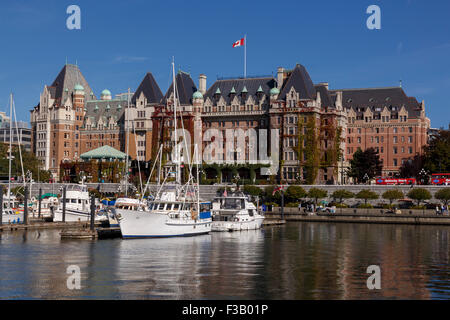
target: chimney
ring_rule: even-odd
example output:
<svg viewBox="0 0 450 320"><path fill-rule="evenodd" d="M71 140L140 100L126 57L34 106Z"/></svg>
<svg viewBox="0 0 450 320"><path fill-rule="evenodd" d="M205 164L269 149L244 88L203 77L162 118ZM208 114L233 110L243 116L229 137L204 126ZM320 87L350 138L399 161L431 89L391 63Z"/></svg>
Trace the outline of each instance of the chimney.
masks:
<svg viewBox="0 0 450 320"><path fill-rule="evenodd" d="M278 67L277 72L277 89L281 90L281 88L283 84L283 78L284 68L280 67Z"/></svg>
<svg viewBox="0 0 450 320"><path fill-rule="evenodd" d="M329 83L327 82L323 82L316 84L320 86L325 86L328 91L329 89Z"/></svg>
<svg viewBox="0 0 450 320"><path fill-rule="evenodd" d="M335 105L336 103L336 107L338 110L342 110L343 109L342 100L343 95L342 91L337 91L336 94L336 100Z"/></svg>
<svg viewBox="0 0 450 320"><path fill-rule="evenodd" d="M200 74L199 77L199 90L202 94L203 96L206 92L206 78L207 78L205 74Z"/></svg>

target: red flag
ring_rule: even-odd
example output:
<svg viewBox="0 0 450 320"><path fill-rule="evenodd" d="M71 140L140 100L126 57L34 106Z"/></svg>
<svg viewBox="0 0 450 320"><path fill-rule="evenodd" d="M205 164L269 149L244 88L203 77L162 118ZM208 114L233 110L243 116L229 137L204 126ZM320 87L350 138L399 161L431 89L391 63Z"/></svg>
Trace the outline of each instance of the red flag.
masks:
<svg viewBox="0 0 450 320"><path fill-rule="evenodd" d="M274 188L272 196L273 194L274 196L277 191L282 191L283 187L281 186L277 186L279 187Z"/></svg>
<svg viewBox="0 0 450 320"><path fill-rule="evenodd" d="M225 189L223 193L223 197L227 197L227 190Z"/></svg>
<svg viewBox="0 0 450 320"><path fill-rule="evenodd" d="M233 48L236 47L245 45L244 44L244 38L241 38L243 39L238 40L234 43L233 44Z"/></svg>

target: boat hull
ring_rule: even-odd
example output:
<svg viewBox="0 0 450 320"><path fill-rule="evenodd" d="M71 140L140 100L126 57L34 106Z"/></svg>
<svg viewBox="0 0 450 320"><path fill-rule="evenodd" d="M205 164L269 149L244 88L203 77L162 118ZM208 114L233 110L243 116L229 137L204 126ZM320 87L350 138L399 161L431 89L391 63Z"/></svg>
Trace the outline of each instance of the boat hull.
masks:
<svg viewBox="0 0 450 320"><path fill-rule="evenodd" d="M121 232L124 239L137 238L177 237L182 236L192 236L210 233L212 223L211 219L170 219L167 214L161 213L141 211L122 210L116 209L121 216L120 223Z"/></svg>
<svg viewBox="0 0 450 320"><path fill-rule="evenodd" d="M213 221L212 226L212 231L219 232L239 231L252 230L260 229L262 225L264 218L265 217L257 217L253 220L247 221Z"/></svg>
<svg viewBox="0 0 450 320"><path fill-rule="evenodd" d="M78 210L70 209L66 208L65 217L65 221L68 222L73 222L82 221L89 222L90 220L90 213ZM61 222L63 221L62 216L62 210L56 210L54 214L54 216L53 221L57 222ZM99 216L95 215L95 221L101 221L108 220L108 218L107 217Z"/></svg>

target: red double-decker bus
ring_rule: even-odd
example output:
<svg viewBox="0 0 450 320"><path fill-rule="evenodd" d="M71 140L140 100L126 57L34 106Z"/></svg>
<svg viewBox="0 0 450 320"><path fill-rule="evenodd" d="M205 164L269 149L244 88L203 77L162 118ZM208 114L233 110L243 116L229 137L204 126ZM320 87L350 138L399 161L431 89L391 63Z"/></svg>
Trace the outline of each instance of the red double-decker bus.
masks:
<svg viewBox="0 0 450 320"><path fill-rule="evenodd" d="M376 184L379 185L411 185L416 184L416 179L414 178L385 178L381 177L376 179Z"/></svg>
<svg viewBox="0 0 450 320"><path fill-rule="evenodd" d="M431 184L436 185L450 185L450 173L436 173L431 175Z"/></svg>

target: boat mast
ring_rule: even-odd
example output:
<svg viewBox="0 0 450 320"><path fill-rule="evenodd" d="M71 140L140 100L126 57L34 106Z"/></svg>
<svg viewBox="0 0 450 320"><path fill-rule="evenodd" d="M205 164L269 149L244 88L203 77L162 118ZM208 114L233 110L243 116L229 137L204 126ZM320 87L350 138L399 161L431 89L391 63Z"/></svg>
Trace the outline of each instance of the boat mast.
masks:
<svg viewBox="0 0 450 320"><path fill-rule="evenodd" d="M178 147L177 140L178 142L177 131L177 102L176 87L175 70L174 57L172 63L173 83L173 89L174 109L174 125L175 145L175 153L176 173L176 184L178 187L181 183L180 174L180 167L178 151Z"/></svg>
<svg viewBox="0 0 450 320"><path fill-rule="evenodd" d="M125 178L126 176L125 185L125 197L127 197L128 191L128 178L129 170L128 166L129 148L129 120L130 116L129 113L130 93L130 88L128 88L127 101L127 110L126 114L127 118L126 131L126 169Z"/></svg>
<svg viewBox="0 0 450 320"><path fill-rule="evenodd" d="M9 147L9 171L8 190L8 207L10 210L11 206L10 202L11 186L11 177L12 157L12 103L13 95L11 92L10 97L10 129L9 136L10 140Z"/></svg>

